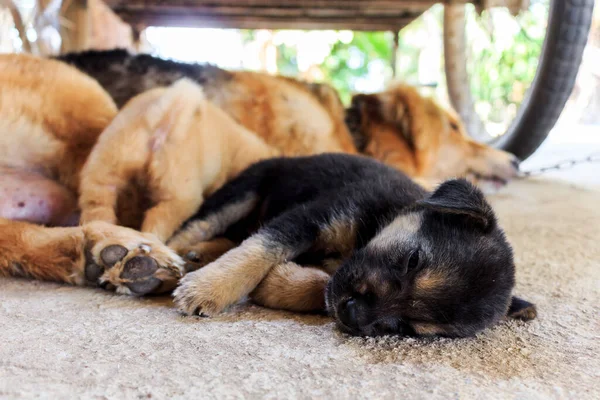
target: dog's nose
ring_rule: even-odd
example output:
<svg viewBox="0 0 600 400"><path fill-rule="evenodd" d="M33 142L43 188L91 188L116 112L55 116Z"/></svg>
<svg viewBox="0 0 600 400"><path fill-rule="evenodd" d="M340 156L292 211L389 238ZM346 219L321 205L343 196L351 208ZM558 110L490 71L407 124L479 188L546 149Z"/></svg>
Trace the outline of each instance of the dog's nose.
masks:
<svg viewBox="0 0 600 400"><path fill-rule="evenodd" d="M345 325L350 328L357 328L357 322L356 309L357 307L356 302L353 298L349 298L349 299L341 303L338 307L338 316L341 322Z"/></svg>
<svg viewBox="0 0 600 400"><path fill-rule="evenodd" d="M513 156L511 160L511 164L517 172L518 170L519 172L520 160L515 156Z"/></svg>

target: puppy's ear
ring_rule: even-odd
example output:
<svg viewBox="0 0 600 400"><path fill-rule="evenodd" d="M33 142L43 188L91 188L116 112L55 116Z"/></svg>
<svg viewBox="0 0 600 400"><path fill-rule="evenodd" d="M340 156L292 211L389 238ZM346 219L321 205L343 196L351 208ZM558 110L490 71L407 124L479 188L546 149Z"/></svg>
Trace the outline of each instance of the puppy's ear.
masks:
<svg viewBox="0 0 600 400"><path fill-rule="evenodd" d="M488 232L493 229L496 223L496 219L491 207L487 202L482 192L467 181L463 179L457 179L444 182L438 187L430 197L417 203L422 206L435 212L454 215L463 217L469 222L483 230L484 232Z"/></svg>
<svg viewBox="0 0 600 400"><path fill-rule="evenodd" d="M513 296L507 313L507 317L524 321L529 321L535 319L537 316L537 310L535 305L529 302L515 296Z"/></svg>

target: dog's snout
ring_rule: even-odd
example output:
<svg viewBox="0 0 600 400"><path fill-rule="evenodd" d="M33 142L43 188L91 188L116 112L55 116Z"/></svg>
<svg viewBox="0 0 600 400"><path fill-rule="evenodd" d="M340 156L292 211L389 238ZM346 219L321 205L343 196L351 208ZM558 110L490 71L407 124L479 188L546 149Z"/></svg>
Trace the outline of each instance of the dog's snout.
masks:
<svg viewBox="0 0 600 400"><path fill-rule="evenodd" d="M357 308L356 299L350 298L341 303L338 307L338 316L341 322L345 325L350 328L357 328Z"/></svg>

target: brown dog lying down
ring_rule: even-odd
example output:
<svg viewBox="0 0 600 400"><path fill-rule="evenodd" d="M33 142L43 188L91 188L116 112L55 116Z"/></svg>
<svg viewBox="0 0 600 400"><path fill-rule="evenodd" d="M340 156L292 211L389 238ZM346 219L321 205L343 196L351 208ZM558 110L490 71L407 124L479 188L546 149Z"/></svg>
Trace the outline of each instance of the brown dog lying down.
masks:
<svg viewBox="0 0 600 400"><path fill-rule="evenodd" d="M169 85L183 77L201 83L208 99L221 108L236 121L261 137L285 156L299 156L333 152L358 153L372 157L402 171L414 179L436 183L452 177L466 177L477 184L483 181L500 185L516 176L518 162L513 155L476 142L469 137L456 113L440 106L432 99L421 96L415 88L405 85L396 85L381 93L355 95L349 108L345 109L334 89L325 84L309 84L293 79L246 71L227 71L210 65L178 63L146 55L132 55L123 50L108 51L92 51L68 54L58 57L96 79L113 98L119 107L132 97L154 87Z"/></svg>
<svg viewBox="0 0 600 400"><path fill-rule="evenodd" d="M79 284L98 283L115 287L122 293L144 293L171 289L181 275L182 260L163 244L183 222L197 210L205 196L213 192L253 162L274 155L275 151L208 101L197 84L184 79L167 88L158 88L144 93L129 101L118 115L113 101L95 81L65 64L22 55L0 56L1 83L0 102L0 153L3 197L2 216L16 208L21 210L19 217L41 223L63 223L77 218L68 214L66 205L73 206L78 193L83 227L46 228L28 223L0 219L0 274L21 276ZM119 222L142 229L145 233L113 225ZM42 202L46 208L41 214Z"/></svg>

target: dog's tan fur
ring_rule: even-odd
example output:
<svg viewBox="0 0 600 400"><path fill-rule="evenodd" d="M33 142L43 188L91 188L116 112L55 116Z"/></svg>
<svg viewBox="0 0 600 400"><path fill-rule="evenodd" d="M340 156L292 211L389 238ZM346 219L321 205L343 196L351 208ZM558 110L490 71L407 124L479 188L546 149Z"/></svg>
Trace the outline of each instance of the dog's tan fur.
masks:
<svg viewBox="0 0 600 400"><path fill-rule="evenodd" d="M265 140L268 144L277 149L285 156L297 156L317 154L327 152L338 152L355 153L356 149L351 136L344 122L344 109L333 89L324 85L309 85L293 79L253 72L238 71L229 73L229 79L225 80L217 85L207 84L205 90L208 99L227 113L236 121Z"/></svg>
<svg viewBox="0 0 600 400"><path fill-rule="evenodd" d="M254 291L250 293L250 298L256 303L269 308L282 309L293 311L305 312L323 310L325 307L325 288L331 276L320 269L304 265L302 266L292 262L275 265Z"/></svg>
<svg viewBox="0 0 600 400"><path fill-rule="evenodd" d="M381 93L366 95L358 95L353 98L354 107L360 115L361 130L366 135L365 154L397 168L411 176L426 182L437 183L448 178L457 177L468 177L477 183L479 177L498 176L507 180L512 178L516 173L511 162L515 158L508 153L481 144L470 138L456 113L452 110L443 108L432 99L421 96L414 87L398 84Z"/></svg>
<svg viewBox="0 0 600 400"><path fill-rule="evenodd" d="M1 55L0 63L0 166L9 168L35 172L48 179L59 183L69 190L74 197L77 193L81 170L99 135L117 113L117 109L113 101L95 80L57 61L41 59L25 55Z"/></svg>
<svg viewBox="0 0 600 400"><path fill-rule="evenodd" d="M193 82L182 80L168 88L154 89L132 99L118 115L113 101L92 79L59 62L21 55L0 57L2 88L0 102L0 133L0 167L37 176L37 182L62 186L73 199L79 194L82 228L45 228L28 223L2 220L2 256L0 263L0 274L28 276L77 284L85 283L86 265L103 263L98 258L103 249L112 244L120 244L129 250L116 266L107 266L100 279L125 292L120 275L124 265L133 258L141 254L151 257L160 265L155 277L178 278L172 271L182 267L181 259L163 244L182 223L196 211L204 198L253 162L277 154L274 150L205 99L202 89ZM140 228L144 234L114 225L117 221ZM84 248L101 241L103 248L97 246L86 256ZM149 209L143 214L138 211L148 205Z"/></svg>
<svg viewBox="0 0 600 400"><path fill-rule="evenodd" d="M140 230L152 233L165 242L180 225L198 209L204 197L213 192L252 163L277 154L254 134L234 122L222 111L207 101L200 87L191 81L180 80L168 89L154 89L138 96L130 101L101 135L82 172L80 204L83 222L99 220L117 224L115 208L118 193L122 192L133 179L146 189L152 205L146 212Z"/></svg>

